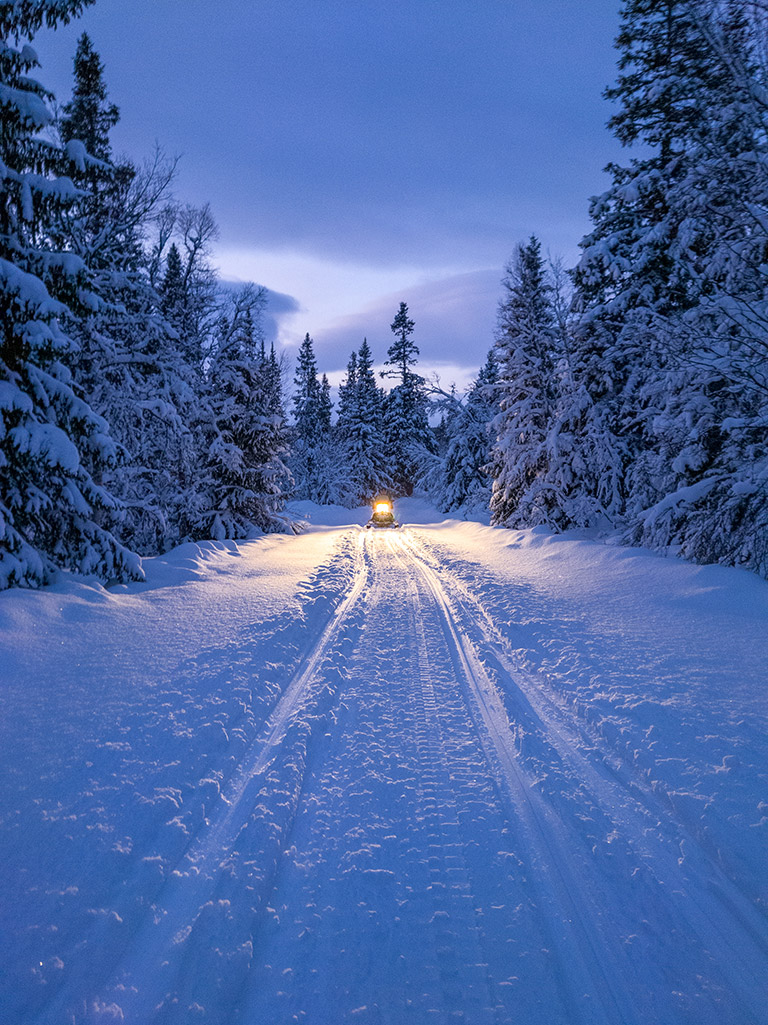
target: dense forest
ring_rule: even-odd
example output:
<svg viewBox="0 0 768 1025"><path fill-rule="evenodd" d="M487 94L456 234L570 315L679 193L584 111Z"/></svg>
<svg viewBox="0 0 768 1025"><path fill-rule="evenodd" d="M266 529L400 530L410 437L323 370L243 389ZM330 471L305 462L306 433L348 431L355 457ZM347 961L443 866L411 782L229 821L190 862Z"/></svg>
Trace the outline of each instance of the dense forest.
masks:
<svg viewBox="0 0 768 1025"><path fill-rule="evenodd" d="M383 374L366 340L351 355L335 406L308 334L292 368L263 331L267 290L254 284L235 289L218 279L211 260L218 232L212 211L179 203L173 194L176 163L159 151L143 165L114 157L110 136L120 113L109 97L105 68L89 37L82 34L74 58L72 95L59 108L36 76L35 33L77 17L89 0L40 0L0 4L0 587L41 585L60 567L113 580L141 578L140 556L160 553L185 540L234 538L293 528L284 506L291 497L356 507L384 487L399 496L421 486L445 512L489 509L498 526L604 527L634 544L768 573L768 91L766 80L767 7L745 0L625 0L618 40L618 78L605 94L615 105L609 125L629 155L609 168L610 188L591 202L592 227L573 270L544 258L536 235L518 243L504 275L495 339L468 339L468 347L490 351L466 396L442 391L418 373L417 327L405 301L394 312Z"/></svg>

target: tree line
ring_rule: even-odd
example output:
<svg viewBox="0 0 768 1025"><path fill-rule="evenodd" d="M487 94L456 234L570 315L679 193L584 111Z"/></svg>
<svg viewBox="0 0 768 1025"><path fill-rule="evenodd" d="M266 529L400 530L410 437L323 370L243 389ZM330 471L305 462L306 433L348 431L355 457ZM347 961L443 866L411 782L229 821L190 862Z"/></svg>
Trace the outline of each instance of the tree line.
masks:
<svg viewBox="0 0 768 1025"><path fill-rule="evenodd" d="M141 578L140 555L158 554L183 540L245 538L255 530L291 530L284 508L288 496L357 506L383 487L400 494L413 487L415 441L431 447L423 382L413 369L418 353L405 303L395 318L387 371L398 379L388 394L378 386L367 341L354 355L332 428L330 386L318 380L310 336L299 349L293 393L285 395L286 359L264 340L265 289L251 284L233 290L220 282L210 260L218 230L210 208L180 204L172 194L176 163L158 151L143 166L113 155L110 133L119 120L119 110L109 99L102 62L87 34L81 36L74 57L72 97L57 111L47 90L32 75L39 62L29 42L41 27L68 23L89 0L41 0L34 4L0 5L0 111L0 311L0 587L43 584L61 567L116 580Z"/></svg>
<svg viewBox="0 0 768 1025"><path fill-rule="evenodd" d="M110 137L120 113L108 98L101 61L87 35L81 36L74 59L74 86L71 99L56 112L49 92L32 76L39 62L29 42L40 28L69 22L87 4L78 0L0 5L0 113L0 508L0 586L41 584L60 566L111 580L141 577L139 554L156 554L185 539L243 537L255 529L285 529L284 500L290 490L281 360L264 338L265 289L251 285L229 290L218 280L210 259L217 228L210 210L179 203L171 193L176 164L158 152L142 166L114 158Z"/></svg>
<svg viewBox="0 0 768 1025"><path fill-rule="evenodd" d="M294 496L324 504L361 505L383 490L396 496L412 493L414 483L422 480L424 460L436 451L436 441L429 420L431 406L424 378L414 370L420 352L413 338L415 325L402 301L390 327L395 337L388 351L381 376L397 382L388 392L377 384L373 355L366 339L350 356L344 380L339 389L337 418L333 424L330 386L325 373L319 380L312 340L307 333L299 351L294 382L292 444L289 465L294 476Z"/></svg>
<svg viewBox="0 0 768 1025"><path fill-rule="evenodd" d="M210 262L217 229L210 209L180 204L172 195L175 164L158 153L141 167L113 155L109 136L120 115L108 97L102 64L87 35L77 44L72 98L57 112L46 89L32 77L38 61L29 41L41 27L71 21L91 0L40 0L0 8L0 307L0 586L38 586L60 566L116 580L141 577L139 554L156 554L185 539L245 537L254 530L291 529L284 507L288 496L355 506L383 488L402 495L422 485L444 511L488 508L499 526L617 527L630 542L768 573L768 310L765 285L768 262L766 6L753 0L626 0L622 6L617 81L605 93L617 106L609 126L633 155L608 167L612 185L591 203L592 228L573 271L545 259L535 235L518 245L503 280L495 342L473 386L460 398L431 385L418 373L414 322L403 302L394 317L382 389L366 339L350 358L334 412L328 377L319 375L311 336L300 346L290 395L284 359L264 337L265 289L223 287Z"/></svg>
<svg viewBox="0 0 768 1025"><path fill-rule="evenodd" d="M570 275L546 263L535 236L517 247L503 283L492 369L486 367L459 414L449 463L467 468L480 503L489 502L494 523L512 526L617 527L628 542L677 553L699 562L719 562L768 573L768 172L767 5L743 0L624 0L617 43L619 76L605 94L618 106L609 123L618 140L635 153L625 162L608 165L611 187L591 201L592 232L581 242L582 257ZM454 473L439 477L436 495L446 510L467 500ZM475 456L483 441L472 407L489 422L484 465Z"/></svg>

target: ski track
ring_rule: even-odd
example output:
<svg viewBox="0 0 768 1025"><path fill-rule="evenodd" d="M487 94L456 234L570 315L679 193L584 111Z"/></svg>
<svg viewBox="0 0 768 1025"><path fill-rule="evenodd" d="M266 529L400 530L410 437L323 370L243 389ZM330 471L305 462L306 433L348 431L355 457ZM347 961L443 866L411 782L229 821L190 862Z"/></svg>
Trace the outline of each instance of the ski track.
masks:
<svg viewBox="0 0 768 1025"><path fill-rule="evenodd" d="M83 996L81 977L59 991L34 1020L41 1025L99 1025L117 1020L130 1025L281 1025L298 1021L307 1025L449 1025L767 1025L768 929L764 918L660 797L586 732L586 726L537 674L519 665L490 608L477 597L458 563L436 558L418 527L396 531L355 531L355 574L347 594L324 624L266 721L223 786L219 800L198 827L96 996Z"/></svg>

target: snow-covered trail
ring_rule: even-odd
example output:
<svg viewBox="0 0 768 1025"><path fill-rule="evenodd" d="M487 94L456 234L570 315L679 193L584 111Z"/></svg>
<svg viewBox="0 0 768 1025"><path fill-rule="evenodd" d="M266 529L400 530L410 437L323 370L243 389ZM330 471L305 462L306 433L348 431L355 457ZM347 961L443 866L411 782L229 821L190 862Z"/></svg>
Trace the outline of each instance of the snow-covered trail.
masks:
<svg viewBox="0 0 768 1025"><path fill-rule="evenodd" d="M618 1023L677 1020L669 966L692 1005L680 1020L752 1022L765 1021L764 993L768 992L768 930L763 919L700 850L683 870L679 857L685 830L649 796L639 795L632 786L581 755L578 735L535 714L520 691L515 698L522 713L511 721L480 652L497 667L508 695L517 688L498 633L476 627L483 610L462 597L458 580L451 585L412 531L370 537L376 571L365 628L353 653L344 692L347 715L333 749L307 780L291 841L291 858L269 901L281 926L256 951L250 1020L336 1022L353 1016L376 1022L420 1021ZM580 804L582 818L602 816L609 841L624 854L619 865L605 864L586 846L582 819L562 811ZM555 795L539 793L537 771L525 771L518 748L526 743L550 764L559 781ZM652 938L631 933L645 915L655 923ZM715 886L721 894L720 907L711 898Z"/></svg>
<svg viewBox="0 0 768 1025"><path fill-rule="evenodd" d="M224 746L207 724L185 753L193 765L168 758L172 753L156 717L136 723L177 786L154 787L173 807L150 828L142 828L122 792L147 771L134 747L109 785L100 786L101 815L87 817L77 852L87 852L88 828L134 833L120 876L108 860L100 898L103 907L81 907L79 921L57 908L69 889L93 890L98 861L77 870L72 862L50 898L36 898L48 926L73 933L62 965L40 961L40 986L23 998L0 985L10 1023L525 1023L525 1025L757 1025L768 1023L768 922L761 911L760 857L734 825L765 778L766 764L747 760L757 749L745 722L741 749L748 791L732 784L736 754L725 756L707 797L708 818L693 816L676 774L687 742L689 778L725 712L743 717L749 694L725 702L687 736L688 712L677 717L677 735L644 731L645 706L655 699L625 644L621 670L646 701L619 703L610 665L588 662L597 645L596 614L586 638L569 628L564 593L552 584L541 604L548 552L535 560L535 587L509 533L476 526L412 527L396 532L361 532L357 527L316 535L318 564L279 597L270 625L223 648L213 661L230 670L202 676L230 735ZM270 697L249 703L240 681L275 680ZM84 794L57 813L75 832ZM227 710L234 682L243 713L236 723ZM721 851L729 835L739 853L736 865ZM712 696L701 685L696 699L698 717ZM40 825L37 842L68 827ZM659 631L654 670L658 673L666 639ZM594 560L605 558L598 545L577 548ZM600 703L610 691L613 716L602 716ZM570 588L583 567L572 553ZM625 631L633 644L637 626L625 615ZM35 894L56 872L40 872ZM531 609L545 645L531 634Z"/></svg>

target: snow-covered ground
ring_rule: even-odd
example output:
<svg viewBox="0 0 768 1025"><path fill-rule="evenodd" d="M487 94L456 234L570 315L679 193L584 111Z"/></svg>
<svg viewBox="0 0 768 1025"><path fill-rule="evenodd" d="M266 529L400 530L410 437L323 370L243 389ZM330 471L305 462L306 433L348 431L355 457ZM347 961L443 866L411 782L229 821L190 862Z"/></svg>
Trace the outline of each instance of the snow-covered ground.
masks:
<svg viewBox="0 0 768 1025"><path fill-rule="evenodd" d="M0 593L0 866L0 1021L5 1025L84 1023L214 1023L218 1025L490 1023L524 1025L743 1025L768 1022L768 749L765 699L768 671L768 584L749 574L716 567L695 567L646 553L538 531L508 531L442 518L421 501L402 500L400 531L362 531L365 514L303 506L309 529L297 537L269 536L245 543L188 545L146 563L148 583L110 589L70 578L45 591Z"/></svg>

